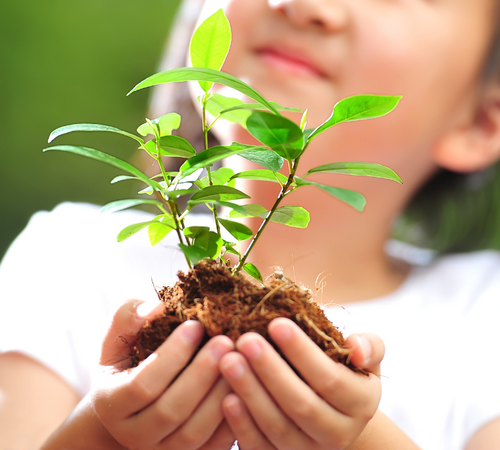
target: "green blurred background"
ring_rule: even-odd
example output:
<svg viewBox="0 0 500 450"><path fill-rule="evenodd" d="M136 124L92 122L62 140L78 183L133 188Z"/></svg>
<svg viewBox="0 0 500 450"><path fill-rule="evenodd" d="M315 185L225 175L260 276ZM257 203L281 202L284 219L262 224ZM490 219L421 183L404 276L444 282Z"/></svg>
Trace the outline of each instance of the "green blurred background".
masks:
<svg viewBox="0 0 500 450"><path fill-rule="evenodd" d="M109 181L120 172L93 160L58 152L43 154L50 131L60 126L73 123L101 123L132 131L144 121L149 93L146 89L126 98L126 93L140 81L155 72L178 4L180 0L88 0L81 2L62 0L1 0L0 17L0 260L12 241L24 227L33 213L40 210L49 210L62 201L81 201L101 204L131 195L130 184L109 185ZM69 143L97 148L125 158L130 157L136 148L132 140L116 135L80 133L57 139L60 144Z"/></svg>

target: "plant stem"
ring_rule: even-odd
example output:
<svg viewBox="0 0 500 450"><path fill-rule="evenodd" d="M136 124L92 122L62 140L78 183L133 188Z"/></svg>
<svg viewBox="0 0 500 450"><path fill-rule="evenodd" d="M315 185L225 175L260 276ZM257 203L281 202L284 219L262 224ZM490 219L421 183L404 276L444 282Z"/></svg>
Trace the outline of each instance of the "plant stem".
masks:
<svg viewBox="0 0 500 450"><path fill-rule="evenodd" d="M245 252L243 256L233 270L233 274L237 274L243 267L251 251L273 215L283 199L286 195L289 188L292 185L297 167L296 163L295 165L291 165L291 171L288 178L286 184L282 187L280 192L273 206L266 216Z"/></svg>
<svg viewBox="0 0 500 450"><path fill-rule="evenodd" d="M206 107L208 100L207 92L203 97L202 110L202 120L204 139L204 151L208 150L208 133L211 128L207 126L206 113ZM217 213L217 208L214 204L212 210L218 236L221 236L221 231ZM209 184L211 187L214 181L212 180L210 167L206 167Z"/></svg>

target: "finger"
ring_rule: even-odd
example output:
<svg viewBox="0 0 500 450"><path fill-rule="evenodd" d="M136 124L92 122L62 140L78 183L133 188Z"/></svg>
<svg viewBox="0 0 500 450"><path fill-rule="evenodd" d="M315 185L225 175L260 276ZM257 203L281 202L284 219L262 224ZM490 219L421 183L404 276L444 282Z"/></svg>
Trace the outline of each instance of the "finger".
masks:
<svg viewBox="0 0 500 450"><path fill-rule="evenodd" d="M227 450L232 449L236 438L235 437L229 425L224 419L215 432L205 444L201 446L199 450Z"/></svg>
<svg viewBox="0 0 500 450"><path fill-rule="evenodd" d="M158 449L173 449L194 450L199 448L208 441L220 425L224 418L221 405L225 396L231 392L231 388L225 379L220 377L206 397L193 414L182 426L171 435L164 439Z"/></svg>
<svg viewBox="0 0 500 450"><path fill-rule="evenodd" d="M216 336L209 341L199 352L194 359L181 374L156 401L139 413L129 418L125 426L143 433L152 438L154 442L159 442L176 430L190 418L214 385L220 375L219 362L223 355L234 349L234 342L226 336ZM215 431L215 425L211 431Z"/></svg>
<svg viewBox="0 0 500 450"><path fill-rule="evenodd" d="M224 415L234 435L238 441L238 445L241 450L274 450L276 449L262 433L257 426L250 415L243 402L236 394L232 393L225 398L222 404Z"/></svg>
<svg viewBox="0 0 500 450"><path fill-rule="evenodd" d="M381 393L380 381L376 377L357 374L342 364L337 363L330 358L293 322L284 318L277 318L269 326L269 332L272 339L280 348L287 359L314 391L318 393L326 402L338 411L350 417L368 414L374 414L378 405Z"/></svg>
<svg viewBox="0 0 500 450"><path fill-rule="evenodd" d="M368 333L350 335L346 340L346 344L348 348L352 348L353 352L351 358L352 363L357 367L367 370L377 375L380 375L380 365L385 353L385 346L382 340L378 335L369 333Z"/></svg>
<svg viewBox="0 0 500 450"><path fill-rule="evenodd" d="M250 368L245 358L240 354L236 352L230 352L222 358L220 366L223 376L227 379L233 390L245 404L250 414L258 427L270 442L277 447L294 448L311 448L311 440L301 432L297 427L283 412L274 401L260 382L256 377Z"/></svg>
<svg viewBox="0 0 500 450"><path fill-rule="evenodd" d="M178 374L188 363L200 343L204 333L204 328L200 323L193 321L188 321L177 327L174 331L159 348L137 367L130 371L113 374L104 374L100 380L100 387L96 389L93 397L96 411L104 423L122 420L143 409L156 400Z"/></svg>
<svg viewBox="0 0 500 450"><path fill-rule="evenodd" d="M120 307L116 312L102 344L100 364L106 366L113 366L121 370L129 367L130 355L130 348L135 341L136 335L144 324L146 320L151 320L156 316L161 314L164 308L164 302L144 302L140 300L129 300Z"/></svg>
<svg viewBox="0 0 500 450"><path fill-rule="evenodd" d="M351 418L338 411L316 394L316 392L302 380L297 375L287 363L262 336L256 333L246 333L238 339L236 345L239 352L245 356L255 373L266 389L282 410L308 437L317 442L331 442L334 447L336 440L345 435L345 430L351 429L352 422ZM256 418L246 399L242 397L249 408L254 418ZM234 385L230 382L235 392L239 394ZM270 439L275 446L277 443Z"/></svg>

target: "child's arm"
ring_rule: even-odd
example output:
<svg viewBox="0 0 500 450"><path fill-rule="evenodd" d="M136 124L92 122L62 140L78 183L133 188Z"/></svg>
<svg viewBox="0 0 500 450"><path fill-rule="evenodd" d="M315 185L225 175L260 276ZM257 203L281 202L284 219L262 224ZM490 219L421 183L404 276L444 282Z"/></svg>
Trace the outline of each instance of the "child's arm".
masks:
<svg viewBox="0 0 500 450"><path fill-rule="evenodd" d="M157 308L144 315L136 313L138 302L130 301L117 311L103 344L101 355L102 373L92 389L61 427L47 441L42 450L82 449L107 450L169 448L204 449L216 444L229 449L234 440L231 430L223 421L221 406L222 400L231 390L219 373L218 363L221 356L235 347L232 341L224 336L213 338L201 349L194 359L190 361L203 336L203 327L197 322L185 323L178 327L150 358L139 366L129 371L116 372L129 366L130 355L129 344L146 319L159 313Z"/></svg>
<svg viewBox="0 0 500 450"><path fill-rule="evenodd" d="M223 399L224 414L242 448L277 449L292 448L314 450L350 449L389 450L418 449L389 419L377 412L381 389L379 377L373 374L367 377L355 373L328 358L318 346L311 341L299 327L287 319L277 319L270 324L269 331L272 338L290 362L308 383L303 382L290 367L260 335L249 333L241 337L237 344L238 352L232 352L224 356L221 362L221 371L235 392ZM374 335L357 335L348 340L349 346L356 347L352 358L356 365L378 373L384 350L382 341Z"/></svg>

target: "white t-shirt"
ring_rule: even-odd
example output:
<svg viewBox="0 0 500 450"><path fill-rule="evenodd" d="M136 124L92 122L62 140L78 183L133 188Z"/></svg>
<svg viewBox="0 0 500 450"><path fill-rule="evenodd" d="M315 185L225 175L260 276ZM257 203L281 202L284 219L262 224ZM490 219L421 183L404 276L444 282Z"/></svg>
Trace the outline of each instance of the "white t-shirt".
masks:
<svg viewBox="0 0 500 450"><path fill-rule="evenodd" d="M346 309L326 307L328 318L348 334L357 331L373 331L383 338L387 349L382 368L383 395L380 408L424 450L462 450L467 441L480 427L500 414L500 351L500 253L485 251L441 258L423 267L415 267L403 285L395 292L383 298L347 305ZM121 229L130 224L149 220L151 216L143 212L127 211L110 215L101 215L97 206L65 203L50 213L42 212L35 215L26 229L11 246L0 267L0 351L19 350L40 361L59 374L82 395L89 391L92 371L97 364L102 339L114 312L127 298L156 299L155 287L174 284L176 271L187 268L173 232L155 248L150 246L145 232L141 232L122 243L116 243L116 236ZM211 222L206 215L195 219L196 224Z"/></svg>

